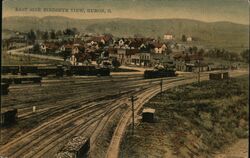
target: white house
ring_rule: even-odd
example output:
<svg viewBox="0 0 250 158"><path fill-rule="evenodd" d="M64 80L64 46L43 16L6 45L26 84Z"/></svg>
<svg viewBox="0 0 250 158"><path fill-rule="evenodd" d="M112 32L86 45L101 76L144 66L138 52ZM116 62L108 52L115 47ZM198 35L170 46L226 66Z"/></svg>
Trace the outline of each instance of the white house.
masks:
<svg viewBox="0 0 250 158"><path fill-rule="evenodd" d="M41 43L40 45L40 49L42 53L46 53L47 49L47 46L45 44Z"/></svg>
<svg viewBox="0 0 250 158"><path fill-rule="evenodd" d="M123 46L124 44L124 42L121 38L119 41L119 46Z"/></svg>
<svg viewBox="0 0 250 158"><path fill-rule="evenodd" d="M165 34L164 35L164 40L173 40L174 38L172 34L168 33L167 33Z"/></svg>
<svg viewBox="0 0 250 158"><path fill-rule="evenodd" d="M190 36L188 37L187 38L187 42L191 42L192 41L192 37Z"/></svg>
<svg viewBox="0 0 250 158"><path fill-rule="evenodd" d="M79 53L79 48L76 46L74 46L72 50L72 53L73 55Z"/></svg>
<svg viewBox="0 0 250 158"><path fill-rule="evenodd" d="M76 65L77 61L77 60L75 56L76 55L72 55L70 58L70 62L72 65Z"/></svg>

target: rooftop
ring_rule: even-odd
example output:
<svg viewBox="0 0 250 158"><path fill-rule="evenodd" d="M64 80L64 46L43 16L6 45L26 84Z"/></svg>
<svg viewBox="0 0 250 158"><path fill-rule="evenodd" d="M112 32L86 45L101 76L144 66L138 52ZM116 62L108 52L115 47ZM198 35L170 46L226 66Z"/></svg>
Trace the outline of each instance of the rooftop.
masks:
<svg viewBox="0 0 250 158"><path fill-rule="evenodd" d="M144 108L142 112L143 113L155 113L155 109L149 108Z"/></svg>

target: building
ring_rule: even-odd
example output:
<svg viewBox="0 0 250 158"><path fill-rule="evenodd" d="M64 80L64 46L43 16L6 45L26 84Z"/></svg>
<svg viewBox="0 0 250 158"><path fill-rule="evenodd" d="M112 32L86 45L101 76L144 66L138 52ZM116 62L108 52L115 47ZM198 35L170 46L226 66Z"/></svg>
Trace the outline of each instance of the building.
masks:
<svg viewBox="0 0 250 158"><path fill-rule="evenodd" d="M192 72L205 71L209 71L209 65L203 61L203 57L196 54L192 54L183 52L181 53L177 53L173 55L173 58L175 62L176 66L176 71Z"/></svg>
<svg viewBox="0 0 250 158"><path fill-rule="evenodd" d="M155 109L149 108L144 108L142 112L142 121L145 122L153 123L154 121L154 119Z"/></svg>
<svg viewBox="0 0 250 158"><path fill-rule="evenodd" d="M164 35L163 39L166 40L173 40L174 38L174 36L172 34L168 33L164 34Z"/></svg>
<svg viewBox="0 0 250 158"><path fill-rule="evenodd" d="M159 43L155 43L153 44L154 46L154 53L160 53L161 54L166 50L167 46L165 44Z"/></svg>
<svg viewBox="0 0 250 158"><path fill-rule="evenodd" d="M191 42L193 40L191 36L190 36L188 37L187 37L186 41L189 42Z"/></svg>
<svg viewBox="0 0 250 158"><path fill-rule="evenodd" d="M150 60L151 65L155 66L156 65L162 65L166 67L175 67L175 63L173 59L171 59L171 57L169 55L161 54L152 53L151 56L151 62Z"/></svg>

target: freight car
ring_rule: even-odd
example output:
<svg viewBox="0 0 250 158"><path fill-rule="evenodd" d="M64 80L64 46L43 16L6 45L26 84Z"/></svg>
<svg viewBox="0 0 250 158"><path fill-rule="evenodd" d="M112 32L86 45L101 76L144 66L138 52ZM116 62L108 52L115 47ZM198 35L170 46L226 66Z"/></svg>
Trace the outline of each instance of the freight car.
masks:
<svg viewBox="0 0 250 158"><path fill-rule="evenodd" d="M88 138L80 136L75 136L74 138L67 143L59 153L57 153L56 158L86 158L88 157L88 153L90 148L90 138Z"/></svg>
<svg viewBox="0 0 250 158"><path fill-rule="evenodd" d="M17 109L10 109L6 110L3 110L1 114L1 126L9 126L15 124L17 121L18 116L17 115Z"/></svg>
<svg viewBox="0 0 250 158"><path fill-rule="evenodd" d="M97 75L104 76L110 76L110 69L108 68L100 68L98 69L97 70Z"/></svg>
<svg viewBox="0 0 250 158"><path fill-rule="evenodd" d="M2 66L1 73L4 74L11 74L15 75L19 73L19 66Z"/></svg>
<svg viewBox="0 0 250 158"><path fill-rule="evenodd" d="M94 66L68 66L70 67L66 70L66 74L69 76L71 75L88 76L94 76L98 75L103 76L109 76L110 74L110 70L107 68L98 68L98 69Z"/></svg>
<svg viewBox="0 0 250 158"><path fill-rule="evenodd" d="M9 84L7 83L1 83L1 95L7 95L9 91L9 90L8 87L9 89Z"/></svg>
<svg viewBox="0 0 250 158"><path fill-rule="evenodd" d="M97 74L95 66L70 66L69 69L70 73L76 75L84 76L87 75L85 76L91 75L89 76L94 75L95 75Z"/></svg>
<svg viewBox="0 0 250 158"><path fill-rule="evenodd" d="M40 66L42 67L38 67L37 70L37 74L40 76L54 75L59 76L63 76L64 72L63 67L61 66Z"/></svg>
<svg viewBox="0 0 250 158"><path fill-rule="evenodd" d="M42 79L42 77L38 76L29 76L13 75L4 75L6 76L2 76L2 82L5 83L10 84L14 82L16 84L21 84L22 82L26 82L28 81L36 83L40 83Z"/></svg>
<svg viewBox="0 0 250 158"><path fill-rule="evenodd" d="M22 75L26 75L31 73L35 74L33 73L37 73L38 67L37 66L33 66L30 65L26 66L20 66L20 74Z"/></svg>
<svg viewBox="0 0 250 158"><path fill-rule="evenodd" d="M157 78L168 77L172 77L176 76L176 74L174 70L148 70L144 71L144 78L147 79Z"/></svg>

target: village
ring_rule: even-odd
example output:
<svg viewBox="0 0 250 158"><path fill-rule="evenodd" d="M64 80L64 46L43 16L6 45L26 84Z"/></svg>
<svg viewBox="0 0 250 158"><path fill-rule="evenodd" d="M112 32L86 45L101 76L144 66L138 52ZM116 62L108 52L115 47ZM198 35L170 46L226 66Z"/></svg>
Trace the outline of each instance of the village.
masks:
<svg viewBox="0 0 250 158"><path fill-rule="evenodd" d="M198 66L200 71L206 71L224 69L232 68L236 68L240 65L234 64L218 64L205 60L203 56L208 56L212 50L191 44L196 38L182 34L182 37L177 37L182 40L176 40L175 34L167 33L157 39L153 38L143 37L138 36L125 38L126 37L115 37L111 34L97 34L89 33L87 34L79 33L76 28L68 29L56 31L38 31L34 32L33 30L27 33L16 32L16 34L10 38L3 41L3 47L8 50L14 49L31 45L32 47L26 50L25 53L30 54L38 54L48 56L55 56L64 59L65 63L73 65L89 65L94 64L100 67L115 68L121 65L136 67L153 68L159 68L166 67L174 69L177 71L188 72L198 72ZM230 60L239 61L239 56L232 54Z"/></svg>

